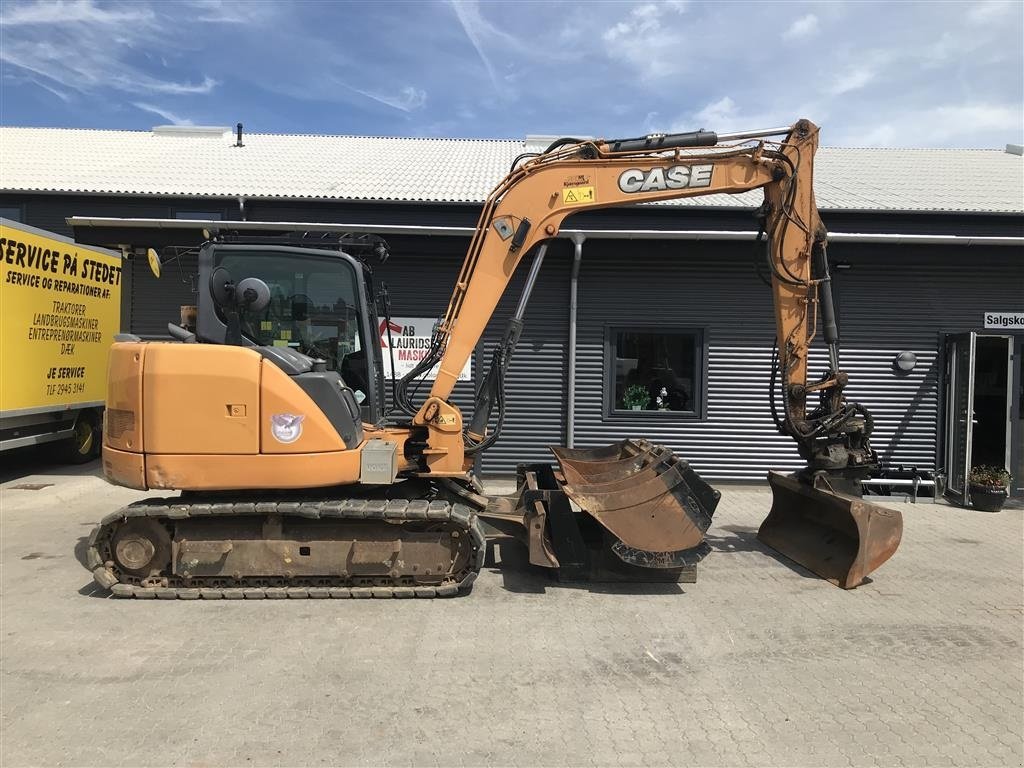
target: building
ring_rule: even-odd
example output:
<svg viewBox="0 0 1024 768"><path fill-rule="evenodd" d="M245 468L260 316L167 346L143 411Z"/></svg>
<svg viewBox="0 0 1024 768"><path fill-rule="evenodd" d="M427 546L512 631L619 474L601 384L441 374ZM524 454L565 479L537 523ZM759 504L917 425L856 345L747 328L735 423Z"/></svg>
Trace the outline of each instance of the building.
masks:
<svg viewBox="0 0 1024 768"><path fill-rule="evenodd" d="M598 445L629 436L647 436L672 446L710 480L760 480L768 468L795 469L800 463L792 442L773 429L768 397L774 327L769 294L753 266L754 212L762 197L755 192L581 213L571 218L548 253L526 315L526 326L508 378L509 413L503 436L482 461L484 472L509 472L522 460L547 460L547 444ZM841 364L851 375L850 394L874 411L874 443L887 465L952 472L971 464L1006 464L1020 492L1024 478L1024 326L1004 325L1024 316L1024 179L1020 151L821 148L816 161L815 193L827 228L842 337ZM540 149L551 137L506 141L249 134L239 138L228 129L172 128L147 132L0 128L0 215L106 246L197 245L204 221L336 223L341 230L378 232L390 242L392 259L374 270L388 284L395 316L428 319L442 314L484 198L521 152ZM125 278L123 327L145 336L162 336L182 305L195 303L195 254L186 250L167 264L161 281L152 278L144 258L133 258ZM622 390L645 366L663 366L674 372L667 410L625 408ZM470 407L473 388L519 297L526 271L523 265L476 353L472 380L458 385L455 401ZM76 226L73 233L66 219L132 218L120 226Z"/></svg>

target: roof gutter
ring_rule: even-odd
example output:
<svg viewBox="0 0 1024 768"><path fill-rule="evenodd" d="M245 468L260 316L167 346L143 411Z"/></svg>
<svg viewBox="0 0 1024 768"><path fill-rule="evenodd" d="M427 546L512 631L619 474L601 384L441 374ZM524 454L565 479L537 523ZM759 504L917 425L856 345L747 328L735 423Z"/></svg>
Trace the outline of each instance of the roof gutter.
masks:
<svg viewBox="0 0 1024 768"><path fill-rule="evenodd" d="M472 227L452 227L417 225L349 224L322 222L292 222L96 217L66 217L66 222L73 227L140 229L203 229L211 232L222 230L257 232L264 231L324 232L467 237L471 237L476 229ZM911 245L1012 246L1024 246L1024 237L897 234L893 233L859 233L829 232L829 241L835 243L843 242ZM572 239L582 236L589 239L732 241L754 239L756 232L752 230L652 230L560 229L558 236Z"/></svg>

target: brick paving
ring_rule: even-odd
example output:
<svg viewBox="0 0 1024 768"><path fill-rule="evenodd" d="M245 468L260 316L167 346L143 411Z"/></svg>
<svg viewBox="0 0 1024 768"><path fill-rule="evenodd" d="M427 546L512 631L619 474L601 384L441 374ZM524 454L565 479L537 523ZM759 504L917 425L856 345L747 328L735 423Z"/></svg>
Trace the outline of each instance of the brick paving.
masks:
<svg viewBox="0 0 1024 768"><path fill-rule="evenodd" d="M7 472L0 490L0 638L2 644L0 765L231 765L796 766L1012 766L1024 763L1022 633L1022 511L985 514L944 505L895 503L905 516L904 544L871 584L846 593L776 559L759 546L753 534L769 503L768 488L727 487L709 536L716 551L702 564L697 585L561 586L529 567L517 546L499 546L470 597L433 601L330 601L157 602L103 600L79 560L92 524L103 514L142 495L105 485L90 465L83 472L61 468ZM37 491L13 488L30 483L53 483Z"/></svg>

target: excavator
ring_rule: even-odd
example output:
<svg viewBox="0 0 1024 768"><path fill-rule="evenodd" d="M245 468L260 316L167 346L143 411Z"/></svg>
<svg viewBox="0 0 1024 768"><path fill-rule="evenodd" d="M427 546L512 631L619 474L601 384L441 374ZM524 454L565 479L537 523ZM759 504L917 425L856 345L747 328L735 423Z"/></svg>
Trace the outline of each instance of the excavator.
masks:
<svg viewBox="0 0 1024 768"><path fill-rule="evenodd" d="M445 313L416 366L392 388L393 407L386 408L380 327L371 268L341 248L309 248L209 231L198 255L198 300L193 327L168 324L172 342L147 342L125 333L111 347L103 455L106 480L132 489L178 491L165 498L148 498L107 515L91 534L86 557L96 582L117 597L176 599L442 597L468 592L485 561L489 539L514 538L526 545L530 563L567 580L685 581L711 549L704 538L721 495L669 448L634 438L601 448L552 448L557 464L520 465L516 493L488 497L473 470L477 457L499 438L505 413L505 378L546 248L568 215L591 209L763 189L757 248L767 267L777 331L770 399L777 428L794 440L806 467L792 475L768 474L774 502L757 535L766 546L841 588L855 588L896 552L903 529L900 513L858 499L856 484L878 468L869 411L846 398L827 256L827 234L815 205L811 176L820 129L805 119L785 128L724 134L704 130L617 140L560 138L543 152L520 156L486 200ZM479 386L469 423L450 395L520 261L534 253L519 304ZM820 377L809 379L808 358L820 317L829 366ZM418 402L418 388L433 375L429 393Z"/></svg>

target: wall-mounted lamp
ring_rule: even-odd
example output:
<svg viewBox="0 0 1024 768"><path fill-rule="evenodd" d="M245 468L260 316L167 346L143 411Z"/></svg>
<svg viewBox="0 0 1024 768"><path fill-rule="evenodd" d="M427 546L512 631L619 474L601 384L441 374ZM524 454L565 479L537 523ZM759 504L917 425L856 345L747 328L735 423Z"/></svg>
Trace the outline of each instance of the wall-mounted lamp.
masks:
<svg viewBox="0 0 1024 768"><path fill-rule="evenodd" d="M908 351L902 351L895 356L894 365L898 372L903 373L908 373L913 370L916 365L917 361L916 355L912 352Z"/></svg>

